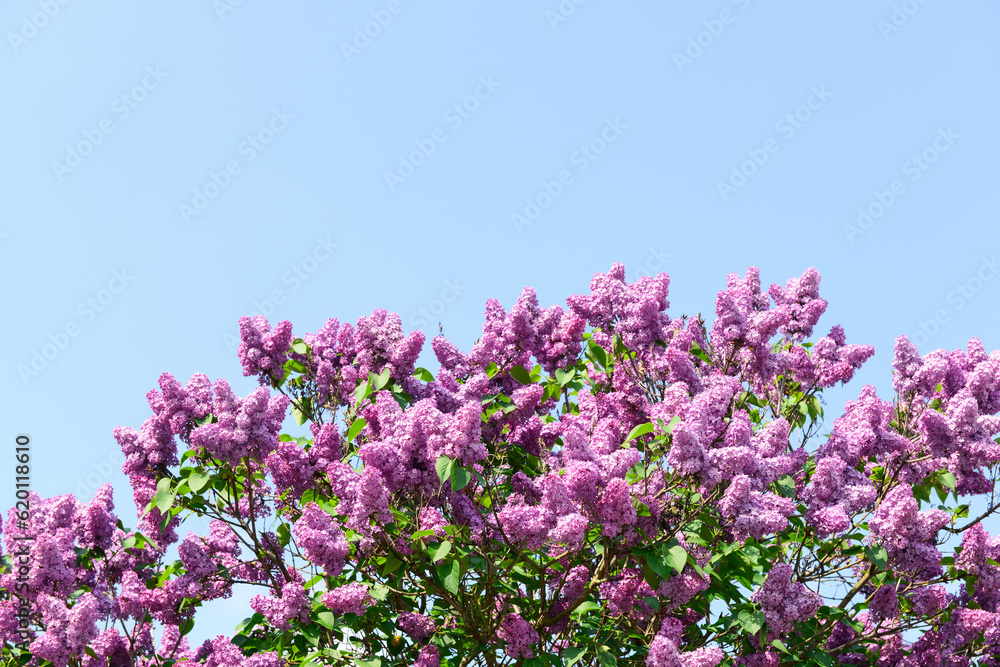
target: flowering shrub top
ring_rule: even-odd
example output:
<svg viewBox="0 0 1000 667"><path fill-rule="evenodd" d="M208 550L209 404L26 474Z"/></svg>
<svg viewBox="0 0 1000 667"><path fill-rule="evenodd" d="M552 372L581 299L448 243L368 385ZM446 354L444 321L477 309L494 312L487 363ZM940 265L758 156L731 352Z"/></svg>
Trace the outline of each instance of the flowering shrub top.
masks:
<svg viewBox="0 0 1000 667"><path fill-rule="evenodd" d="M132 532L115 519L109 484L87 505L69 495L44 500L32 495L29 527L13 529L17 508L8 513L0 613L4 654L22 665L268 667L321 664L453 666L641 664L652 667L779 664L1000 665L1000 540L990 537L980 521L997 509L994 492L1000 449L1000 355L971 340L967 350L920 355L906 337L897 338L891 403L866 385L821 438L822 390L847 381L873 353L872 346L848 344L841 326L808 343L825 308L815 269L763 292L757 269L727 278L709 331L701 318L669 318L666 274L628 284L618 263L563 307L542 308L527 287L509 311L488 300L482 336L467 354L440 335L430 343L440 365L436 373L414 366L426 340L419 331L405 336L398 316L380 309L350 325L332 319L319 331L294 338L291 323L240 319L242 369L262 385L242 398L224 381L196 375L184 386L166 372L148 398L153 414L139 429L115 428L142 523ZM192 648L185 639L203 602L230 595L236 583L260 588L236 633ZM182 518L192 513L212 518L209 536L176 532ZM288 410L312 437L280 433ZM970 518L969 498L987 495L986 512Z"/></svg>

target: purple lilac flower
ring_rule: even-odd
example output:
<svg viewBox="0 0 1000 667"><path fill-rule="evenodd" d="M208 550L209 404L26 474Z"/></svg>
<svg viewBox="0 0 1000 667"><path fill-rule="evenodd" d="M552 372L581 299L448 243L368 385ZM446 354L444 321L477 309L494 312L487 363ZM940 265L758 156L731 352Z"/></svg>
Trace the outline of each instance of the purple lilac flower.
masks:
<svg viewBox="0 0 1000 667"><path fill-rule="evenodd" d="M337 577L342 570L350 549L343 532L332 516L322 509L315 503L309 503L303 509L301 517L294 523L292 531L297 543L305 558L321 567L328 576Z"/></svg>
<svg viewBox="0 0 1000 667"><path fill-rule="evenodd" d="M789 278L784 289L774 283L770 288L769 293L777 305L788 307L790 320L779 329L783 335L796 342L800 342L811 335L814 326L827 307L828 302L819 296L820 273L811 266L799 277Z"/></svg>
<svg viewBox="0 0 1000 667"><path fill-rule="evenodd" d="M361 616L374 601L370 595L367 586L360 583L351 583L334 589L325 593L321 597L322 604L337 614L353 613Z"/></svg>
<svg viewBox="0 0 1000 667"><path fill-rule="evenodd" d="M106 550L111 546L111 540L116 527L116 519L114 513L113 489L110 483L104 483L97 492L91 504L79 508L73 519L74 531L81 546L88 547L96 546Z"/></svg>
<svg viewBox="0 0 1000 667"><path fill-rule="evenodd" d="M260 613L272 624L280 630L285 631L291 629L291 621L296 618L302 623L309 622L310 603L301 581L289 581L281 588L281 597L256 595L250 601L251 608Z"/></svg>
<svg viewBox="0 0 1000 667"><path fill-rule="evenodd" d="M342 453L339 432L335 424L329 423L321 425L312 422L310 429L313 436L313 443L308 453L310 461L319 469L324 470L332 463L340 460Z"/></svg>
<svg viewBox="0 0 1000 667"><path fill-rule="evenodd" d="M294 442L280 442L275 450L264 459L265 466L274 481L276 491L280 493L290 491L293 499L298 499L306 489L311 488L314 483L313 479L316 469L305 450Z"/></svg>
<svg viewBox="0 0 1000 667"><path fill-rule="evenodd" d="M401 631L409 635L417 642L422 643L434 633L436 629L434 621L431 617L421 614L413 612L405 612L400 614L397 620L397 625Z"/></svg>
<svg viewBox="0 0 1000 667"><path fill-rule="evenodd" d="M214 384L215 400L214 413L219 422L201 426L191 432L191 445L203 447L213 456L233 465L237 465L244 456L260 463L278 445L278 434L290 401L287 396L277 395L269 398L269 390L261 386L244 399L235 396L225 380L219 380Z"/></svg>
<svg viewBox="0 0 1000 667"><path fill-rule="evenodd" d="M591 279L591 295L575 295L568 298L567 302L572 312L583 318L593 327L601 329L594 337L594 342L608 349L612 333L617 333L626 347L637 351L649 349L656 341L664 338L664 329L671 321L664 311L670 306L667 297L669 285L669 275L662 273L655 277L644 276L634 283L626 284L624 265L616 262L606 274L598 273Z"/></svg>
<svg viewBox="0 0 1000 667"><path fill-rule="evenodd" d="M616 478L609 481L605 488L598 506L599 513L604 525L604 535L614 537L620 533L623 527L633 525L637 519L637 512L633 506L628 484L624 479Z"/></svg>
<svg viewBox="0 0 1000 667"><path fill-rule="evenodd" d="M433 645L428 645L423 647L413 667L440 667L440 659L437 647Z"/></svg>
<svg viewBox="0 0 1000 667"><path fill-rule="evenodd" d="M512 658L516 659L523 658L530 659L534 657L531 646L537 643L540 639L536 631L523 617L515 613L509 613L504 618L496 635L507 643L506 653Z"/></svg>
<svg viewBox="0 0 1000 667"><path fill-rule="evenodd" d="M879 587L873 595L869 603L869 610L877 617L881 619L891 619L896 618L899 614L899 609L895 586L887 584Z"/></svg>
<svg viewBox="0 0 1000 667"><path fill-rule="evenodd" d="M292 340L292 323L286 320L278 323L272 331L266 317L260 315L254 318L244 316L239 319L239 328L241 341L238 352L243 369L244 376L258 375L264 384L266 378L275 381L280 380L284 373L283 369Z"/></svg>
<svg viewBox="0 0 1000 667"><path fill-rule="evenodd" d="M801 583L792 581L793 567L786 563L777 563L768 573L763 585L752 594L751 600L760 604L765 613L769 636L783 636L793 629L793 622L805 620L813 616L822 604L822 597L808 589Z"/></svg>

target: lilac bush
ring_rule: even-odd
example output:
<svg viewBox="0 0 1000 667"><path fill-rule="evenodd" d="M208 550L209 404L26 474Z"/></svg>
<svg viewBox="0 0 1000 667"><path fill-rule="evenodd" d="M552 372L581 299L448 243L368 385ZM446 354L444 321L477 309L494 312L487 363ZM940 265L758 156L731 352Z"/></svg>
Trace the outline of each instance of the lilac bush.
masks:
<svg viewBox="0 0 1000 667"><path fill-rule="evenodd" d="M421 332L404 333L398 315L379 310L351 325L331 318L318 332L294 336L291 323L241 318L239 362L261 386L241 398L225 380L196 375L185 385L166 372L147 397L153 414L138 428L115 428L141 523L132 531L116 518L109 484L92 499L30 497L30 521L11 508L4 533L0 631L5 658L17 664L94 667L339 665L440 667L646 664L651 667L793 664L899 666L1000 665L1000 538L991 537L981 523L1000 507L995 495L1000 438L1000 356L973 338L966 349L921 355L904 336L896 340L892 397L865 385L823 436L822 390L848 382L875 350L848 342L841 326L809 343L826 307L816 269L762 291L758 269L727 277L710 329L701 317L670 317L666 274L626 283L619 263L561 306L543 307L527 287L509 310L490 299L481 337L467 354L441 335L430 341L438 372L415 366L426 342ZM247 618L233 632L192 648L187 639L203 603L231 596L234 586L254 587ZM191 514L211 519L209 534L178 536L180 521ZM281 432L289 413L309 436Z"/></svg>

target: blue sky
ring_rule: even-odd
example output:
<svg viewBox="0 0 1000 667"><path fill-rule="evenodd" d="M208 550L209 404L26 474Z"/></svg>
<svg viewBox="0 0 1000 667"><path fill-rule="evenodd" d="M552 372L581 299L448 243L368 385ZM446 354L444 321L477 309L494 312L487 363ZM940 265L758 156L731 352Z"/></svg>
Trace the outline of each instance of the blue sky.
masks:
<svg viewBox="0 0 1000 667"><path fill-rule="evenodd" d="M139 426L149 413L144 397L164 370L185 381L195 371L226 378L244 395L254 384L241 375L233 341L239 316L259 312L293 322L300 336L334 317L350 322L380 306L400 313L405 328L444 333L465 350L477 339L487 297L509 306L526 284L535 287L544 306L587 290L591 276L621 260L631 277L665 270L671 277L670 314L711 314L727 274L759 265L764 283L782 282L813 265L823 274L822 295L831 302L817 333L842 323L849 342L874 344L877 354L848 387L827 393L831 411L871 382L889 399L892 340L902 332L916 338L922 352L959 347L979 335L988 350L1000 347L996 194L1000 148L996 3L929 0L806 3L715 0L696 3L614 3L592 0L487 3L384 0L344 3L197 0L181 3L70 2L66 0L9 0L0 11L0 72L6 93L0 112L0 260L8 325L0 332L4 438L27 432L33 440L32 486L45 497L88 488L86 478L114 483L119 513L133 526L131 491L115 460L114 426ZM195 627L193 640L230 630L244 616L241 597ZM13 481L0 487L4 508L13 504Z"/></svg>

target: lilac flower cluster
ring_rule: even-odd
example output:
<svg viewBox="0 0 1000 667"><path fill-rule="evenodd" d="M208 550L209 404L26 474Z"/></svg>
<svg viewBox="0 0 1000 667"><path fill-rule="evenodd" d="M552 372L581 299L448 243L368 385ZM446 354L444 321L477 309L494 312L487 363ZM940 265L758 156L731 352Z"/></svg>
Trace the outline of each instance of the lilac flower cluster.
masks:
<svg viewBox="0 0 1000 667"><path fill-rule="evenodd" d="M421 614L413 612L405 612L399 615L397 622L399 629L409 635L417 642L421 643L425 641L435 632L436 628L435 622L431 617Z"/></svg>
<svg viewBox="0 0 1000 667"><path fill-rule="evenodd" d="M906 482L915 483L933 471L947 469L957 476L957 492L965 494L989 493L994 487L987 470L1000 462L1000 445L993 440L1000 428L1000 362L1000 350L987 355L979 338L970 340L966 351L958 350L948 353L941 350L920 357L914 345L903 335L896 339L893 383L898 393L913 400L910 417L931 455L918 463L909 464L904 471Z"/></svg>
<svg viewBox="0 0 1000 667"><path fill-rule="evenodd" d="M361 616L374 601L370 595L366 585L358 583L351 583L334 589L325 593L321 597L322 604L337 614L353 613Z"/></svg>
<svg viewBox="0 0 1000 667"><path fill-rule="evenodd" d="M534 657L534 653L531 647L539 642L540 637L530 623L517 613L510 613L505 616L497 633L498 637L507 643L506 651L509 656L515 659L530 659Z"/></svg>
<svg viewBox="0 0 1000 667"><path fill-rule="evenodd" d="M260 613L272 624L280 630L291 630L291 620L297 620L303 624L309 622L310 604L300 577L297 577L291 581L287 581L281 588L278 594L269 596L255 595L250 601L251 608Z"/></svg>
<svg viewBox="0 0 1000 667"><path fill-rule="evenodd" d="M769 638L781 636L791 631L794 622L806 620L814 615L822 604L822 598L816 593L811 591L802 583L793 581L794 571L792 565L785 563L777 563L768 573L763 585L752 594L751 600L760 604L765 614Z"/></svg>
<svg viewBox="0 0 1000 667"><path fill-rule="evenodd" d="M334 577L340 574L350 550L349 545L342 530L333 517L315 503L309 503L303 508L301 516L295 523L292 531L305 558L323 569L326 574Z"/></svg>
<svg viewBox="0 0 1000 667"><path fill-rule="evenodd" d="M212 456L232 465L236 465L245 457L256 462L262 461L277 445L279 432L289 404L289 399L283 395L270 397L267 389L261 386L243 399L234 394L225 380L218 380L214 386L215 399L213 413L217 422L203 425L191 432L191 446L204 448Z"/></svg>
<svg viewBox="0 0 1000 667"><path fill-rule="evenodd" d="M725 657L721 649L713 646L699 648L689 652L680 652L679 646L682 640L682 624L678 619L668 618L662 622L659 630L650 644L646 660L647 667L716 667Z"/></svg>
<svg viewBox="0 0 1000 667"><path fill-rule="evenodd" d="M272 330L267 320L262 314L254 318L244 317L239 318L239 329L241 341L238 350L239 359L243 367L244 376L258 375L263 380L279 382L284 374L284 367L292 340L292 323L286 320L281 322Z"/></svg>

